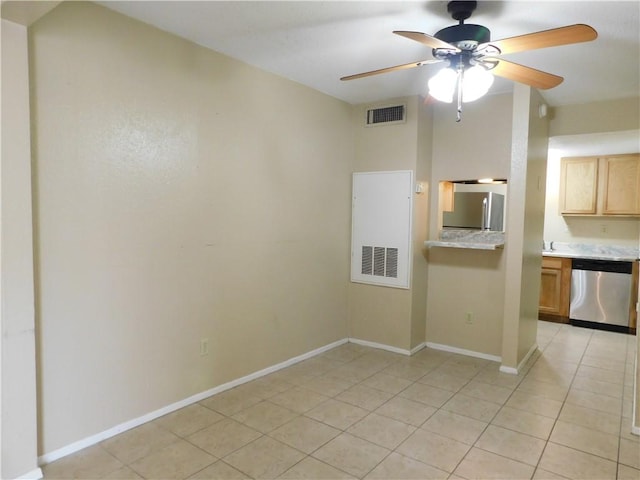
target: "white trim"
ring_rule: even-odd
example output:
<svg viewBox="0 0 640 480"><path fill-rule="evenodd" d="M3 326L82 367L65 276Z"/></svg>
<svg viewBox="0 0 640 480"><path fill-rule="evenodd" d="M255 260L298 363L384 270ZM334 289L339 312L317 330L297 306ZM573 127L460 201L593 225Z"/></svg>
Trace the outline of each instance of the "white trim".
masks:
<svg viewBox="0 0 640 480"><path fill-rule="evenodd" d="M416 353L425 348L427 347L426 342L422 342L410 350L409 354L412 355L416 354Z"/></svg>
<svg viewBox="0 0 640 480"><path fill-rule="evenodd" d="M409 356L411 355L411 351L388 345L354 338L350 338L347 340L351 343L354 343L359 345L385 350L391 352Z"/></svg>
<svg viewBox="0 0 640 480"><path fill-rule="evenodd" d="M498 368L500 372L509 374L518 375L519 371L518 368L514 367L510 367L502 365Z"/></svg>
<svg viewBox="0 0 640 480"><path fill-rule="evenodd" d="M638 425L638 419L636 415L637 409L637 402L640 395L640 386L637 381L638 377L638 357L639 353L636 349L636 355L634 365L634 381L632 417L632 421L631 432L632 434L640 436L640 425Z"/></svg>
<svg viewBox="0 0 640 480"><path fill-rule="evenodd" d="M104 431L75 442L66 446L40 456L38 460L39 465L42 466L121 433L180 409L237 386L269 374L318 355L348 342L347 337L332 343L250 374L189 397L139 417L123 423Z"/></svg>
<svg viewBox="0 0 640 480"><path fill-rule="evenodd" d="M526 363L533 354L538 348L538 344L534 343L528 352L516 368L501 365L499 369L500 372L518 375Z"/></svg>
<svg viewBox="0 0 640 480"><path fill-rule="evenodd" d="M501 362L501 357L480 352L473 351L451 346L447 345L434 343L430 342L426 342L426 346L433 349L440 350L453 353L460 354L472 357L484 359L496 362Z"/></svg>
<svg viewBox="0 0 640 480"><path fill-rule="evenodd" d="M43 473L40 467L17 478L19 479L16 480L39 480L43 478Z"/></svg>
<svg viewBox="0 0 640 480"><path fill-rule="evenodd" d="M537 343L534 343L528 352L523 359L519 364L517 368L520 371L528 361L533 354L538 350L538 347Z"/></svg>

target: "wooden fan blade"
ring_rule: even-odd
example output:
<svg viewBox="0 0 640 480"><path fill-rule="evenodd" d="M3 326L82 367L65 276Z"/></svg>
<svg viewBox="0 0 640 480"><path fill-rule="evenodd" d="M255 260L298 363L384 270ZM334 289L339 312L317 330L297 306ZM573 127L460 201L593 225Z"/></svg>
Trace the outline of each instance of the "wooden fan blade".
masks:
<svg viewBox="0 0 640 480"><path fill-rule="evenodd" d="M456 52L460 52L460 49L453 45L421 32L405 31L393 31L393 33L418 42L428 46L434 49L445 49L452 50Z"/></svg>
<svg viewBox="0 0 640 480"><path fill-rule="evenodd" d="M584 24L577 24L553 29L489 42L479 45L476 50L481 50L490 46L496 47L500 50L500 54L507 54L524 51L584 42L593 40L598 37L596 30L589 26Z"/></svg>
<svg viewBox="0 0 640 480"><path fill-rule="evenodd" d="M418 67L427 64L440 62L442 60L431 59L427 60L404 64L385 68L362 73L342 77L339 79L343 81L356 79L374 75L396 71L406 69Z"/></svg>
<svg viewBox="0 0 640 480"><path fill-rule="evenodd" d="M484 58L483 61L488 59L489 63L497 62L497 64L490 72L496 75L521 83L540 89L547 89L552 88L560 84L564 79L559 76L521 65L511 62L506 61L500 58Z"/></svg>

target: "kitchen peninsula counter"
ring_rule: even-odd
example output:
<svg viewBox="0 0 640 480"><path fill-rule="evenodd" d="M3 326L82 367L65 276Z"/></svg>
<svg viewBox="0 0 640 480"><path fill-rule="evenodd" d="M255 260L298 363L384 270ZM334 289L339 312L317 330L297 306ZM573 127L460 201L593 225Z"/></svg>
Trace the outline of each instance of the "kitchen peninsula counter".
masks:
<svg viewBox="0 0 640 480"><path fill-rule="evenodd" d="M459 248L481 250L494 250L504 248L505 238L504 232L458 229L446 229L441 231L438 240L433 240L425 241L425 247L430 248L434 247L455 248Z"/></svg>

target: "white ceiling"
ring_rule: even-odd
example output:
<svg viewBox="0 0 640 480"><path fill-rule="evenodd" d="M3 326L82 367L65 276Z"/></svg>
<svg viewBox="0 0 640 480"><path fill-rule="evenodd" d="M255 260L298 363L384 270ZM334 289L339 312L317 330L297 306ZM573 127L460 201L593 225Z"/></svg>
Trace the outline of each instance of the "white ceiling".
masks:
<svg viewBox="0 0 640 480"><path fill-rule="evenodd" d="M447 14L445 1L98 1L99 4L260 68L290 79L351 103L366 103L407 95L426 95L426 81L442 66L437 64L345 82L339 80L340 76L431 58L430 48L392 33L392 30L411 30L434 34L437 30L457 23ZM548 103L553 106L636 96L640 94L640 1L479 1L478 9L466 23L482 24L491 30L492 39L499 39L577 23L587 23L598 31L599 38L592 42L517 53L504 57L509 60L562 76L566 79L559 87L541 92ZM508 91L513 87L511 82L497 78L490 92L497 93Z"/></svg>

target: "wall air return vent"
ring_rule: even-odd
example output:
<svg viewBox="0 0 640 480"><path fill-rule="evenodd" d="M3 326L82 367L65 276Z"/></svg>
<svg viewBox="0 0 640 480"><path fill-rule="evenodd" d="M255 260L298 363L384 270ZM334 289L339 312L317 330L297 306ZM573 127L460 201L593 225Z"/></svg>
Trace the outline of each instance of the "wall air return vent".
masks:
<svg viewBox="0 0 640 480"><path fill-rule="evenodd" d="M362 246L362 262L361 275L372 275L382 277L397 278L398 274L398 248L393 248L366 246Z"/></svg>
<svg viewBox="0 0 640 480"><path fill-rule="evenodd" d="M413 197L413 171L392 171L390 172L359 172L353 174L351 281L361 283L400 288L409 288L411 249L411 228Z"/></svg>
<svg viewBox="0 0 640 480"><path fill-rule="evenodd" d="M404 123L406 119L406 109L405 105L397 105L393 106L389 106L367 109L366 122L366 126L387 125L400 123Z"/></svg>

